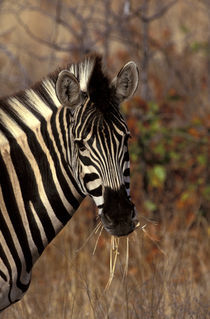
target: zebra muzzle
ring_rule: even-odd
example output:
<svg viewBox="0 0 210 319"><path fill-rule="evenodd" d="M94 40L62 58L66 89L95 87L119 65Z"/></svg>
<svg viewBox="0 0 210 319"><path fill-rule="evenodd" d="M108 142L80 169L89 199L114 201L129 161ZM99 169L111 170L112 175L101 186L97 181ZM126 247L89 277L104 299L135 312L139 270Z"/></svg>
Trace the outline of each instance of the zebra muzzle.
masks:
<svg viewBox="0 0 210 319"><path fill-rule="evenodd" d="M133 232L138 224L138 221L136 217L136 210L134 205L128 197L124 186L120 186L122 187L118 190L113 190L110 188L106 188L104 194L104 203L103 210L100 216L104 227L111 235L118 236L125 236Z"/></svg>

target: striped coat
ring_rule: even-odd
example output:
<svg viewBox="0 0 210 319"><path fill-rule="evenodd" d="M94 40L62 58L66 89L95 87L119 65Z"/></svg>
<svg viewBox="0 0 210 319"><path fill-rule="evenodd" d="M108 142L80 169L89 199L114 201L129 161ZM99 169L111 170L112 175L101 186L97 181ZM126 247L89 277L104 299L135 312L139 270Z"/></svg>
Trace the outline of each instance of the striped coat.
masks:
<svg viewBox="0 0 210 319"><path fill-rule="evenodd" d="M129 159L127 145L129 131L118 107L121 101L132 96L138 84L138 72L134 62L128 63L111 82L102 70L100 56L87 56L83 62L70 65L66 68L57 71L32 87L0 101L0 311L20 299L26 291L30 283L32 266L48 244L64 226L69 220L86 195L91 195L97 206L105 229L112 234L119 236L129 234L135 227L135 208L130 200L129 187Z"/></svg>

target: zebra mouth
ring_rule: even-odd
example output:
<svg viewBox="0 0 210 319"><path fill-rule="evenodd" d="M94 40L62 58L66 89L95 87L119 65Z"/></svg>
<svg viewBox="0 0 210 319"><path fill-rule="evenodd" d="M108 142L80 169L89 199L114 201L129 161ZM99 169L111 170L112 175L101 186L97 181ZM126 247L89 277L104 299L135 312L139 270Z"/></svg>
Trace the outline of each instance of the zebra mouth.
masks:
<svg viewBox="0 0 210 319"><path fill-rule="evenodd" d="M108 233L114 236L120 237L127 236L133 232L135 228L124 231L121 230L119 231L115 229L111 228L104 227Z"/></svg>
<svg viewBox="0 0 210 319"><path fill-rule="evenodd" d="M127 221L125 222L121 221L118 223L114 223L110 221L107 222L107 217L105 217L102 213L101 218L102 222L105 230L110 234L118 237L127 236L133 232L138 226L139 222L136 218L131 219L133 220Z"/></svg>

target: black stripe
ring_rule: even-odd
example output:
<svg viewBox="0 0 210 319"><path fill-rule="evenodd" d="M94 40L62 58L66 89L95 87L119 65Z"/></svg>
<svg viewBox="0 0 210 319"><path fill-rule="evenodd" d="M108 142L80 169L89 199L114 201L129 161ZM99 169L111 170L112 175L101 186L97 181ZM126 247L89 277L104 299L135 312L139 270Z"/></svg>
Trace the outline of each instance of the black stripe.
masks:
<svg viewBox="0 0 210 319"><path fill-rule="evenodd" d="M53 101L51 97L48 93L43 85L43 83L38 83L40 84L36 86L35 85L33 89L35 93L35 95L36 93L47 107L49 107L54 113L57 109L57 108Z"/></svg>
<svg viewBox="0 0 210 319"><path fill-rule="evenodd" d="M64 126L64 109L63 107L60 111L59 115L59 119L60 129L62 137L62 140L64 144L65 152L67 149L66 133L66 130ZM62 155L62 150L61 153ZM66 122L66 119L65 120ZM60 146L60 143L59 144Z"/></svg>
<svg viewBox="0 0 210 319"><path fill-rule="evenodd" d="M50 203L53 208L54 212L59 220L65 225L70 218L71 217L64 205L56 188L52 175L47 157L36 138L36 134L12 112L8 109L6 110L22 129L26 133L28 143L32 153L39 167L42 178L43 183L46 194ZM43 129L43 125L41 125L42 134L46 134L45 139L49 139L49 136L46 130ZM60 172L60 166L58 169L58 161L55 166ZM20 162L20 172L21 172L23 164ZM19 165L18 161L15 161L15 166ZM16 141L13 142L17 144ZM17 155L18 157L18 152Z"/></svg>
<svg viewBox="0 0 210 319"><path fill-rule="evenodd" d="M91 196L98 197L102 196L102 186L100 186L95 189L89 191L89 193Z"/></svg>
<svg viewBox="0 0 210 319"><path fill-rule="evenodd" d="M7 278L5 274L0 270L0 276L6 283L7 279ZM0 257L2 255L1 250L2 248L0 244Z"/></svg>
<svg viewBox="0 0 210 319"><path fill-rule="evenodd" d="M43 245L40 231L36 223L36 221L29 205L29 202L26 202L25 205L27 216L32 237L35 244L39 253L40 256L44 249L44 245ZM55 237L55 233L50 220L48 219L47 223L42 223L45 225L47 225L47 229L45 229L46 237L47 235L48 240L49 241ZM39 215L41 211L42 216L42 220L43 222L43 217L44 211L42 206L41 208L41 203L39 203ZM49 233L49 229L51 226L51 230Z"/></svg>
<svg viewBox="0 0 210 319"><path fill-rule="evenodd" d="M22 271L22 265L19 257L14 244L12 237L5 221L2 214L2 213L0 209L0 229L7 244L14 261L17 269L17 280L16 284L18 288L20 288L24 293L28 288L29 284L22 284L20 280L20 276ZM0 243L0 255L8 271L10 278L9 284L10 286L10 291L12 287L12 271L7 257ZM18 222L18 217L17 219L17 224ZM6 206L6 201L5 204ZM14 228L14 223L13 226Z"/></svg>
<svg viewBox="0 0 210 319"><path fill-rule="evenodd" d="M61 187L66 198L74 209L76 210L80 204L74 196L71 191L64 177L61 169L59 164L59 160L54 148L53 144L48 132L47 123L46 119L39 113L35 111L32 104L27 97L23 96L19 98L19 102L27 107L32 113L41 123L41 130L42 136L47 147L52 157L56 171L58 180ZM56 118L56 112L53 112L52 116L50 121L53 134L56 144L60 153L63 166L66 172L72 183L78 192L81 193L79 189L77 184L73 178L68 166L63 155L55 120ZM44 100L43 98L43 103L54 111L57 111L57 108L52 106L53 102L47 92ZM47 102L46 97L49 96L49 102ZM42 88L42 93L44 94L43 89ZM21 126L23 126L24 124L23 122ZM40 97L42 100L42 95ZM24 128L25 133L27 133ZM39 93L41 92L36 92Z"/></svg>
<svg viewBox="0 0 210 319"><path fill-rule="evenodd" d="M125 177L130 176L130 168L126 168L123 173L123 174Z"/></svg>
<svg viewBox="0 0 210 319"><path fill-rule="evenodd" d="M29 273L32 267L32 259L31 252L30 250L26 232L24 227L23 222L19 213L13 188L4 162L1 156L0 157L0 162L1 182L2 192L5 204L11 221L18 238L20 244L22 248L23 253L26 263L26 268ZM11 147L11 157L12 155L12 148L14 147ZM17 254L15 257L17 258ZM11 242L11 238L10 241L8 242ZM4 227L1 228L4 229ZM20 163L23 164L25 163Z"/></svg>
<svg viewBox="0 0 210 319"><path fill-rule="evenodd" d="M89 157L81 155L80 153L79 155L80 159L85 166L94 166L94 162L93 164Z"/></svg>
<svg viewBox="0 0 210 319"><path fill-rule="evenodd" d="M129 153L127 150L124 154L123 162L126 162L124 161L129 162Z"/></svg>
<svg viewBox="0 0 210 319"><path fill-rule="evenodd" d="M33 215L29 206L29 201L32 202L37 212L39 212L39 217L45 231L47 238L49 242L55 237L55 231L47 212L42 202L41 202L39 194L35 176L32 168L22 150L15 139L11 136L12 135L3 128L3 129L10 143L10 155L18 178L20 185L22 195L29 224L34 241L40 254L44 248L40 240L40 232L33 217ZM15 221L15 219L18 214L18 207L16 206L13 217Z"/></svg>
<svg viewBox="0 0 210 319"><path fill-rule="evenodd" d="M1 244L0 242L0 255L3 262L8 271L9 275L9 286L8 299L10 303L12 303L10 295L12 287L12 274L11 267L9 263L8 259L5 253ZM1 210L0 212L0 222L1 220ZM3 232L2 233L4 236ZM7 281L6 279L5 281Z"/></svg>
<svg viewBox="0 0 210 319"><path fill-rule="evenodd" d="M98 206L97 205L98 209L102 209L104 206L104 204L102 204Z"/></svg>
<svg viewBox="0 0 210 319"><path fill-rule="evenodd" d="M86 185L88 183L94 181L100 177L95 173L88 173L86 174L85 175L83 180Z"/></svg>
<svg viewBox="0 0 210 319"><path fill-rule="evenodd" d="M48 145L48 147L55 165L57 176L60 183L60 185L66 198L74 209L75 210L79 207L79 203L75 198L71 191L67 182L63 175L60 165L56 165L56 163L59 163L59 160L52 143L50 137L47 139ZM64 157L61 146L59 136L56 125L56 116L57 115L53 114L50 121L53 135L55 141L59 152L61 157L61 161L64 168L72 183L74 179L73 179L71 174L70 173L69 168ZM47 128L43 127L43 132L45 133L43 137L46 135Z"/></svg>
<svg viewBox="0 0 210 319"><path fill-rule="evenodd" d="M73 178L71 172L70 174L69 168L63 156L56 127L55 120L55 116L57 109L48 93L47 93L43 87L36 87L34 91L40 98L46 106L50 108L53 112L51 119L53 135L54 135L57 146L61 155L62 163L66 172L70 179L72 183L80 195L81 193L77 184ZM50 137L49 136L48 132L46 119L38 112L33 108L33 104L30 101L27 96L23 94L23 95L17 97L20 103L27 107L30 111L41 123L41 128L42 136L45 142L45 144L48 148L53 160L55 164L55 168L60 168L58 165L59 161L57 155L54 151L54 148ZM63 177L60 183L62 189L67 199L72 206L76 210L80 203L76 199L72 193L64 178L61 169L57 173L58 179Z"/></svg>
<svg viewBox="0 0 210 319"><path fill-rule="evenodd" d="M46 194L51 205L58 219L64 224L69 220L70 216L68 212L62 202L59 193L58 193L52 176L52 172L51 172L49 163L46 155L42 149L36 138L35 134L26 127L24 127L24 131L26 132L27 136L28 143L32 153L39 167L42 178L42 180ZM60 167L59 170L60 172Z"/></svg>
<svg viewBox="0 0 210 319"><path fill-rule="evenodd" d="M131 188L130 187L130 183L126 182L125 183L126 190L127 189Z"/></svg>

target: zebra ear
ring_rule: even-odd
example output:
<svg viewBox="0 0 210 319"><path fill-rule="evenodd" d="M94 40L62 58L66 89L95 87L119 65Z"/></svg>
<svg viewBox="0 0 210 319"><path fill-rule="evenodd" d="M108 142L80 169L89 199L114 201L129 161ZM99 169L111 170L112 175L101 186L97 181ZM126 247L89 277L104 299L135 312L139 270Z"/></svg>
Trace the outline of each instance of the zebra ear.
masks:
<svg viewBox="0 0 210 319"><path fill-rule="evenodd" d="M56 94L61 104L68 107L74 107L81 103L81 94L80 85L78 81L74 75L70 72L67 70L63 70L59 73L58 78L56 84L55 91L56 89Z"/></svg>
<svg viewBox="0 0 210 319"><path fill-rule="evenodd" d="M126 99L130 98L135 92L138 86L139 82L139 73L138 68L135 62L131 61L130 61L121 69L117 76L116 76L112 82L112 84L115 88L117 97L119 100L121 102Z"/></svg>

